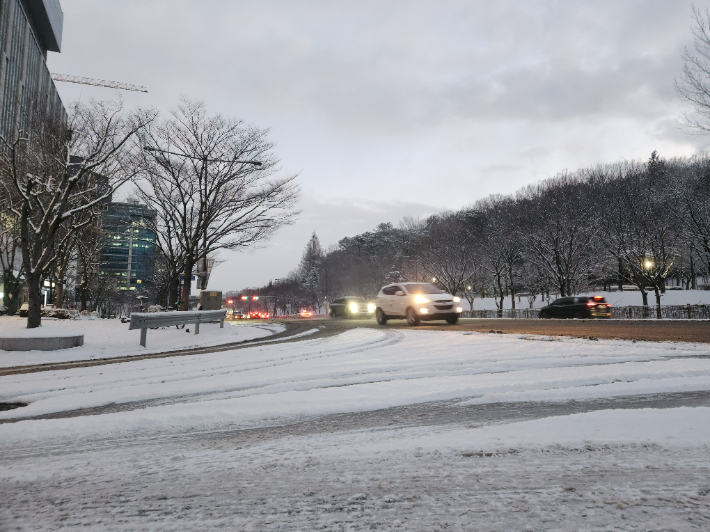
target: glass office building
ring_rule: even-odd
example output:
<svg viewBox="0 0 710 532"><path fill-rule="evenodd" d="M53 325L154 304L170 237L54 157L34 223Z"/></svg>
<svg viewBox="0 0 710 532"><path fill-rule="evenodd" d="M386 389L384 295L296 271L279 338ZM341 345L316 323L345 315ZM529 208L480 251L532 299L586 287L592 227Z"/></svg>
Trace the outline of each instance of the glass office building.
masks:
<svg viewBox="0 0 710 532"><path fill-rule="evenodd" d="M156 246L156 235L150 228L156 217L156 212L139 203L119 203L113 202L108 204L107 208L102 217L102 230L104 234L104 241L99 259L100 271L101 276L110 275L117 278L119 290L139 290L143 288L149 288L153 274Z"/></svg>
<svg viewBox="0 0 710 532"><path fill-rule="evenodd" d="M16 138L18 130L27 128L28 114L33 111L41 118L45 117L66 123L66 112L46 65L47 51L59 52L61 46L63 15L59 0L0 0L0 135L11 142ZM22 261L18 252L13 265L4 260L6 271L0 271L0 306L7 306L9 296L3 282L11 275L17 275ZM0 253L7 251L0 248Z"/></svg>
<svg viewBox="0 0 710 532"><path fill-rule="evenodd" d="M17 127L24 129L29 105L37 106L37 110L46 116L66 121L66 113L46 64L47 51L60 52L63 21L63 14L58 0L0 0L0 96L0 133L7 139L14 138Z"/></svg>

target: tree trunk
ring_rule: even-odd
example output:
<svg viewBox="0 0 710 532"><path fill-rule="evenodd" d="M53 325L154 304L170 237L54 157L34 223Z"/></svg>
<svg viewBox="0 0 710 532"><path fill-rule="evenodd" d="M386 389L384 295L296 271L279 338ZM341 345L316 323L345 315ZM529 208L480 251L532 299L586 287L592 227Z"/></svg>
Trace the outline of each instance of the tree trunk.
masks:
<svg viewBox="0 0 710 532"><path fill-rule="evenodd" d="M646 291L642 288L641 287L642 303L644 307L647 307L648 305L648 295Z"/></svg>
<svg viewBox="0 0 710 532"><path fill-rule="evenodd" d="M179 310L184 311L189 311L189 301L191 286L191 278L194 265L191 260L190 262L186 261L185 266L183 272L184 279L183 284L182 296Z"/></svg>
<svg viewBox="0 0 710 532"><path fill-rule="evenodd" d="M81 307L80 309L82 313L83 312L87 310L87 292L86 288L82 287L80 291L80 295Z"/></svg>
<svg viewBox="0 0 710 532"><path fill-rule="evenodd" d="M58 279L56 285L55 308L63 308L64 290L64 286Z"/></svg>
<svg viewBox="0 0 710 532"><path fill-rule="evenodd" d="M690 256L690 288L693 289L697 288L696 283L696 277L693 258L692 250L691 249Z"/></svg>
<svg viewBox="0 0 710 532"><path fill-rule="evenodd" d="M618 288L619 291L623 291L623 275L622 277L623 268L621 259L618 259L618 270L617 274Z"/></svg>
<svg viewBox="0 0 710 532"><path fill-rule="evenodd" d="M28 305L28 311L27 328L38 328L41 324L41 277L39 273L26 273L26 281L28 288L28 294L29 298Z"/></svg>
<svg viewBox="0 0 710 532"><path fill-rule="evenodd" d="M661 310L661 294L657 285L654 288L656 300L656 315L657 319L662 319Z"/></svg>
<svg viewBox="0 0 710 532"><path fill-rule="evenodd" d="M169 284L168 309L169 308L173 310L178 302L179 284L179 275L175 275L174 277L170 279Z"/></svg>

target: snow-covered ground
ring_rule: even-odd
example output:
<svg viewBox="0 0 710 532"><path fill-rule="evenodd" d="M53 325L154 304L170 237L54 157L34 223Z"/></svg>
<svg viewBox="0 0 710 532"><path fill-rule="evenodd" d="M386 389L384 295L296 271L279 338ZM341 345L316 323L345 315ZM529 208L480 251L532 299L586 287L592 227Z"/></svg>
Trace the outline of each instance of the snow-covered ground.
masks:
<svg viewBox="0 0 710 532"><path fill-rule="evenodd" d="M0 525L41 530L82 526L100 530L214 530L372 530L708 530L710 524L710 351L705 344L633 342L389 329L355 329L336 336L285 343L270 343L231 351L50 372L0 377L0 401L25 401L29 406L0 413L0 421L40 415L56 417L0 424ZM696 404L664 408L630 407L630 397L654 397L657 405L681 394L695 397ZM567 416L569 404L578 409ZM506 417L494 414L503 407Z"/></svg>
<svg viewBox="0 0 710 532"><path fill-rule="evenodd" d="M662 296L661 305L697 305L701 304L706 305L710 304L710 291L702 290L668 290ZM639 306L643 304L641 293L637 291L610 292L600 291L578 294L582 295L600 295L605 296L606 300L614 306ZM475 310L496 310L495 298L488 297L486 298L475 298L473 308ZM527 297L516 297L516 309L530 308ZM533 308L540 308L548 304L539 295L533 304ZM504 301L504 309L511 309L511 297L506 297ZM650 305L655 305L655 295L650 292L648 301ZM462 299L466 310L470 306ZM552 300L557 298L553 295Z"/></svg>
<svg viewBox="0 0 710 532"><path fill-rule="evenodd" d="M203 347L266 337L284 330L283 325L273 324L247 324L239 322L225 322L224 328L220 329L219 324L201 324L200 333L195 336L193 326L187 325L185 329L169 328L149 329L145 348L139 345L140 330L128 330L129 325L116 320L92 319L62 320L44 317L40 328L28 330L26 326L27 318L0 316L0 336L62 336L76 334L84 334L84 346L55 351L0 351L0 367L26 365L138 355L195 347Z"/></svg>

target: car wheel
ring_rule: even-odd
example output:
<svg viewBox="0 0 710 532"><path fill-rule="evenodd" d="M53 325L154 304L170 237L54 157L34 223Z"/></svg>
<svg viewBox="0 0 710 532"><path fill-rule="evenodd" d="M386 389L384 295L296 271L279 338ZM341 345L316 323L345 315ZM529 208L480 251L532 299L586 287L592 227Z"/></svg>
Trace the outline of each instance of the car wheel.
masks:
<svg viewBox="0 0 710 532"><path fill-rule="evenodd" d="M450 316L446 318L447 323L451 325L454 325L458 323L459 317L457 316Z"/></svg>
<svg viewBox="0 0 710 532"><path fill-rule="evenodd" d="M329 314L331 318L335 318L337 314L335 310L331 308L329 312Z"/></svg>
<svg viewBox="0 0 710 532"><path fill-rule="evenodd" d="M378 324L382 325L386 325L387 323L387 317L381 308L377 308L376 313L376 319Z"/></svg>
<svg viewBox="0 0 710 532"><path fill-rule="evenodd" d="M409 307L406 312L406 317L407 321L410 326L416 326L420 323L420 319L415 312L413 308Z"/></svg>

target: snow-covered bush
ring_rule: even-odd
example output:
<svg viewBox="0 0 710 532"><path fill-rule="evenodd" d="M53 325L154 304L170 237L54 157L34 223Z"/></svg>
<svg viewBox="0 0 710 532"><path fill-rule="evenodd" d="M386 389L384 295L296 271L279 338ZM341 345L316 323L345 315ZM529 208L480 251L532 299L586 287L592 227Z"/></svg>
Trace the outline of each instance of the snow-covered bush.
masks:
<svg viewBox="0 0 710 532"><path fill-rule="evenodd" d="M147 312L152 313L161 312L163 309L163 307L159 305L151 305L147 307Z"/></svg>
<svg viewBox="0 0 710 532"><path fill-rule="evenodd" d="M79 311L75 310L65 309L47 308L42 310L42 317L50 317L60 319L76 319L80 316Z"/></svg>

